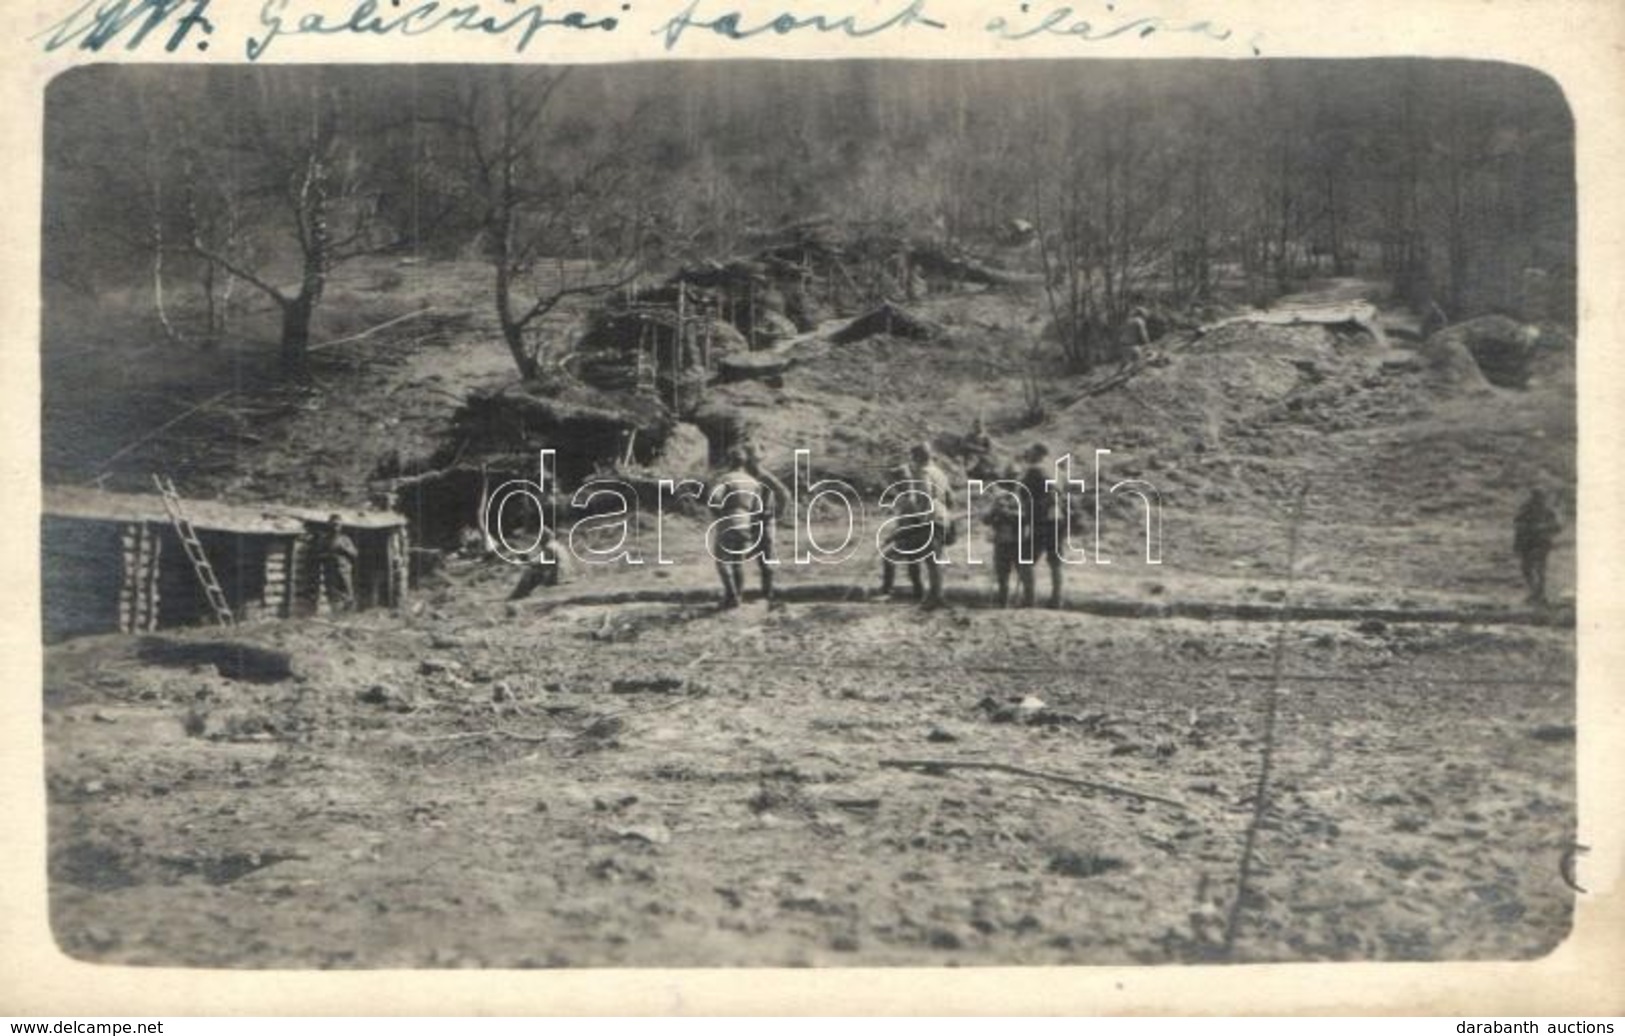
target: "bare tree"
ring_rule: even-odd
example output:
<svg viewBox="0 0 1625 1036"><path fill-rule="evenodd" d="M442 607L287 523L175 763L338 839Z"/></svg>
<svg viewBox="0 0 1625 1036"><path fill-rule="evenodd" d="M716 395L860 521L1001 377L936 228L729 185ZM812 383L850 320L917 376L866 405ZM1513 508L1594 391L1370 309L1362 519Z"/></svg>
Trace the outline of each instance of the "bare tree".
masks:
<svg viewBox="0 0 1625 1036"><path fill-rule="evenodd" d="M599 137L586 124L557 117L556 104L569 70L501 68L465 82L457 92L454 111L429 119L449 126L466 145L484 252L493 267L495 304L502 337L522 378L534 379L541 373L545 352L536 324L569 297L608 293L629 284L639 272L648 214L638 192L628 189L634 164L628 160L634 135L627 126Z"/></svg>
<svg viewBox="0 0 1625 1036"><path fill-rule="evenodd" d="M1117 331L1138 299L1149 291L1169 258L1176 240L1177 212L1170 204L1174 167L1165 148L1164 131L1129 94L1076 112L1048 148L1030 161L1032 211L1049 310L1068 365L1083 371L1118 358Z"/></svg>
<svg viewBox="0 0 1625 1036"><path fill-rule="evenodd" d="M323 297L332 267L371 248L378 194L368 179L368 158L356 136L346 132L342 89L320 71L255 69L250 79L232 84L246 88L236 104L222 105L233 121L197 126L184 147L191 251L213 266L259 290L277 306L281 317L280 349L283 374L288 380L307 381L312 318ZM290 239L296 250L298 280L292 288L279 283L272 272L274 251Z"/></svg>

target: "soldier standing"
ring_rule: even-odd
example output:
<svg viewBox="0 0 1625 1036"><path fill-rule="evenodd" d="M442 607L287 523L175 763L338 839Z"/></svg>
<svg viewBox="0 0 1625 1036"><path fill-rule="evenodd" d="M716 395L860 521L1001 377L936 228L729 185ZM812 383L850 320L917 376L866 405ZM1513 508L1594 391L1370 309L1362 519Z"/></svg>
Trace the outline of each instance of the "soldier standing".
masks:
<svg viewBox="0 0 1625 1036"><path fill-rule="evenodd" d="M954 540L952 519L954 499L949 478L934 459L929 444L921 443L911 448L911 466L922 489L929 497L931 520L921 557L925 569L927 592L921 606L928 610L939 608L944 604L942 567L945 561L945 550Z"/></svg>
<svg viewBox="0 0 1625 1036"><path fill-rule="evenodd" d="M879 594L883 597L889 596L894 589L897 565L902 564L907 567L914 599L921 602L924 598L924 578L919 562L903 557L903 551L914 539L915 530L911 527L903 527L894 531L880 549L882 564L882 579ZM904 463L891 472L895 480L900 483L912 482L914 476L910 467Z"/></svg>
<svg viewBox="0 0 1625 1036"><path fill-rule="evenodd" d="M991 507L984 519L990 528L992 536L994 570L997 584L997 601L1000 608L1008 608L1010 601L1010 583L1012 574L1017 575L1022 587L1023 598L1030 601L1033 594L1033 572L1031 566L1019 565L1020 547L1023 535L1024 510L1017 494L1007 487L1000 487L996 491ZM1012 466L1004 471L1001 477L1003 481L1016 482L1020 473Z"/></svg>
<svg viewBox="0 0 1625 1036"><path fill-rule="evenodd" d="M354 575L359 553L354 543L343 530L341 516L335 513L331 515L319 541L318 552L325 588L330 605L337 611L351 611L355 605Z"/></svg>
<svg viewBox="0 0 1625 1036"><path fill-rule="evenodd" d="M792 497L789 487L763 466L755 444L747 443L744 448L745 470L760 483L766 494L764 502L765 515L761 525L762 542L759 556L765 596L769 610L781 609L784 602L773 597L771 565L777 564L776 541L776 523L791 505Z"/></svg>
<svg viewBox="0 0 1625 1036"><path fill-rule="evenodd" d="M723 472L713 484L708 504L719 517L711 526L713 538L709 546L722 584L723 596L720 606L724 609L739 607L743 592L745 562L753 557L758 561L764 596L770 608L774 607L772 522L769 500L771 491L749 471L750 461L745 448L735 447L728 451Z"/></svg>
<svg viewBox="0 0 1625 1036"><path fill-rule="evenodd" d="M1547 501L1546 495L1541 488L1533 488L1516 516L1514 523L1514 550L1519 557L1522 574L1528 590L1528 602L1542 605L1546 598L1546 574L1547 560L1555 538L1562 528L1562 523L1557 514Z"/></svg>
<svg viewBox="0 0 1625 1036"><path fill-rule="evenodd" d="M973 479L988 481L997 478L997 466L994 455L994 445L982 419L979 415L975 420L971 430L964 438L961 452L967 475Z"/></svg>
<svg viewBox="0 0 1625 1036"><path fill-rule="evenodd" d="M1054 610L1061 606L1063 582L1059 537L1057 523L1062 512L1057 492L1053 484L1053 473L1045 467L1050 458L1047 446L1035 443L1026 453L1027 466L1021 478L1032 513L1024 517L1024 553L1022 564L1027 571L1022 580L1023 607L1034 606L1036 577L1033 567L1041 558L1047 562L1050 573L1050 595L1047 606Z"/></svg>

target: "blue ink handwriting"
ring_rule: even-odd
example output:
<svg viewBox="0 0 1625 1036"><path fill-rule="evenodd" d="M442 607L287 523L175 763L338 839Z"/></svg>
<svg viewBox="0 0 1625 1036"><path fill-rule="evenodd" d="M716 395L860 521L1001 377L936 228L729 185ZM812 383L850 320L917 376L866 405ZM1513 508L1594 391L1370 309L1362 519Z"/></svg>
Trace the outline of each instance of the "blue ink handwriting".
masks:
<svg viewBox="0 0 1625 1036"><path fill-rule="evenodd" d="M122 36L126 50L136 50L150 34L161 29L183 7L191 8L168 26L169 32L163 48L172 53L181 47L195 28L205 37L214 32L214 26L205 16L210 0L87 0L68 16L32 38L48 37L43 47L48 53L76 43L79 50L97 52ZM208 48L207 38L199 38L195 44L200 51Z"/></svg>
<svg viewBox="0 0 1625 1036"><path fill-rule="evenodd" d="M514 34L514 51L523 53L537 33L547 27L614 32L620 23L616 17L596 18L577 10L556 18L548 17L539 2L491 13L478 2L456 4L425 0L403 7L400 0L387 0L387 8L377 0L361 0L344 13L333 15L319 11L289 12L290 0L266 0L259 15L264 35L247 39L247 54L250 60L258 60L276 39L283 36L347 34L417 36L443 30L458 32L477 32L495 36Z"/></svg>
<svg viewBox="0 0 1625 1036"><path fill-rule="evenodd" d="M1092 42L1103 41L1127 36L1147 38L1155 34L1192 34L1215 41L1228 41L1236 35L1234 29L1206 20L1175 24L1159 16L1130 17L1116 12L1116 3L1106 3L1107 18L1091 20L1082 16L1071 6L1057 6L1033 21L1019 23L1004 16L995 16L986 23L985 30L1003 40L1018 41L1040 36L1061 36ZM1256 34L1247 42L1256 57L1259 53L1260 35ZM1031 3L1021 3L1020 9L1023 16L1030 13Z"/></svg>
<svg viewBox="0 0 1625 1036"><path fill-rule="evenodd" d="M851 38L863 38L917 24L932 29L946 29L946 24L925 15L925 0L915 0L889 17L867 25L860 25L853 14L836 17L828 14L785 12L751 27L741 27L745 14L734 9L710 18L697 15L702 0L692 0L689 6L652 34L665 36L664 44L667 51L674 50L687 29L706 30L730 40L741 41L769 32L782 36L809 28L821 33L842 33Z"/></svg>

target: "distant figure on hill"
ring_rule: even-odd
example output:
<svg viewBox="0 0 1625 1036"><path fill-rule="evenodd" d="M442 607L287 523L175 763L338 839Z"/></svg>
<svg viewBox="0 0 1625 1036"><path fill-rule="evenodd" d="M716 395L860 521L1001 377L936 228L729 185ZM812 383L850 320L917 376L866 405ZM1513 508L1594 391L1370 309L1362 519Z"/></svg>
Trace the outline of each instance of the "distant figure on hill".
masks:
<svg viewBox="0 0 1625 1036"><path fill-rule="evenodd" d="M1148 322L1149 314L1143 307L1135 306L1131 312L1129 322L1131 345L1143 352L1151 346L1152 340Z"/></svg>
<svg viewBox="0 0 1625 1036"><path fill-rule="evenodd" d="M971 430L965 437L962 444L961 453L967 475L971 478L986 481L995 480L998 476L993 442L986 430L983 419L979 416L975 420Z"/></svg>
<svg viewBox="0 0 1625 1036"><path fill-rule="evenodd" d="M1426 340L1448 325L1447 316L1435 300L1430 299L1425 308L1421 328L1422 340Z"/></svg>
<svg viewBox="0 0 1625 1036"><path fill-rule="evenodd" d="M1514 521L1514 550L1518 556L1530 603L1543 604L1546 599L1546 565L1556 535L1562 530L1562 523L1554 509L1550 505L1543 490L1536 488L1531 490Z"/></svg>
<svg viewBox="0 0 1625 1036"><path fill-rule="evenodd" d="M356 545L343 531L341 515L332 514L318 540L317 552L328 602L335 611L351 611L355 605L354 586L354 573L359 554Z"/></svg>
<svg viewBox="0 0 1625 1036"><path fill-rule="evenodd" d="M1146 365L1153 359L1152 338L1148 321L1149 315L1143 307L1136 306L1131 312L1126 327L1126 336L1119 371L1123 372Z"/></svg>

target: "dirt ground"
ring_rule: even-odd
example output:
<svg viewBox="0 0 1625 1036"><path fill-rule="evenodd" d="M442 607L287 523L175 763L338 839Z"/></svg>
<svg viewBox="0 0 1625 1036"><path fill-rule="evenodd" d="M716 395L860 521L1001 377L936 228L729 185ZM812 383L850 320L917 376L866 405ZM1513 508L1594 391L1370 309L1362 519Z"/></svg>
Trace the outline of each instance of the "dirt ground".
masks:
<svg viewBox="0 0 1625 1036"><path fill-rule="evenodd" d="M923 618L908 605L850 601L717 613L704 604L576 605L347 623L262 626L234 639L203 632L147 644L76 641L51 656L47 718L54 927L67 953L113 963L269 967L1139 963L1210 959L1219 953L1253 798L1277 626L957 608ZM1306 621L1286 628L1273 776L1233 950L1238 961L1537 957L1566 933L1571 900L1557 866L1573 832L1573 716L1570 633L1548 628ZM276 680L243 645L291 655L293 676Z"/></svg>
<svg viewBox="0 0 1625 1036"><path fill-rule="evenodd" d="M216 967L485 967L1105 963L1526 958L1544 954L1567 934L1572 899L1558 866L1574 835L1573 536L1551 558L1553 608L1523 607L1509 521L1531 480L1569 493L1575 454L1572 354L1523 391L1441 384L1422 367L1315 327L1215 332L1107 394L1052 377L1038 422L1019 415L1021 368L1002 344L1033 300L974 293L921 306L951 331L946 343L814 347L779 387L728 388L786 474L789 444L806 434L827 471L868 471L914 438L960 433L978 412L1007 451L1036 440L1083 457L1109 447L1114 476L1151 479L1164 497L1162 565L1138 558L1143 515L1125 503L1108 509L1101 534L1114 563L1070 569L1066 611L992 610L986 569L950 567L951 608L932 614L875 598L872 550L841 566L785 571L790 605L717 613L697 525L677 523L678 565L588 568L568 585L507 605L515 571L497 561L455 560L397 616L382 613L71 641L47 649L44 695L52 920L64 951L90 961ZM426 448L466 387L500 383L503 359L478 327L410 326L326 372L323 392L254 427L201 483L235 495L354 499L382 450ZM408 270L407 292L375 315L463 305L476 289ZM1308 480L1295 562L1289 562L1287 506ZM1268 739L1272 777L1255 816L1255 790ZM1273 619L1281 604L1320 607L1319 618ZM1256 838L1245 889L1237 878L1250 825Z"/></svg>

